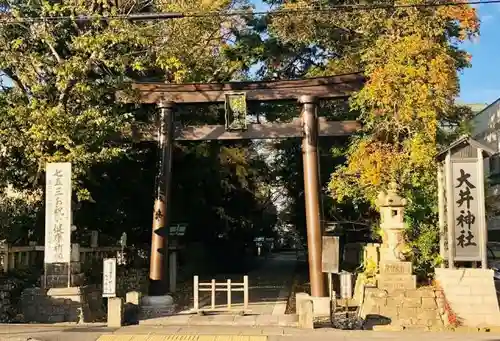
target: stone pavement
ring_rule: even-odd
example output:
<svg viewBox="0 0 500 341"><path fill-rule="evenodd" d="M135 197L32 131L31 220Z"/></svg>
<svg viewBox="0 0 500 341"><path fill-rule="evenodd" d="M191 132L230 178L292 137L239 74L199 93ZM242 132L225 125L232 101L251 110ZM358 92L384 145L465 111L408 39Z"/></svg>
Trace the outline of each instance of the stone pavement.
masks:
<svg viewBox="0 0 500 341"><path fill-rule="evenodd" d="M263 261L263 265L248 274L249 278L249 309L252 314L263 315L281 315L285 313L288 297L290 292L297 259L296 252L284 252L282 253L270 254L267 259ZM236 311L243 308L243 292L232 292L232 308ZM220 292L216 298L216 309L225 308L227 301L227 297L225 292ZM204 302L205 309L210 307L210 300ZM241 278L235 278L238 282L242 282L242 275ZM211 279L206 279L200 278L200 281L208 281ZM202 303L199 307L203 308Z"/></svg>
<svg viewBox="0 0 500 341"><path fill-rule="evenodd" d="M131 326L118 329L109 329L97 324L95 325L79 326L66 324L60 325L0 325L0 341L129 341L244 341L358 341L381 341L390 340L420 341L424 338L447 341L500 341L500 333L496 332L487 333L473 332L469 333L459 332L434 332L412 331L393 332L387 331L344 331L327 328L309 330L281 327L250 327L206 326L189 327L183 326Z"/></svg>
<svg viewBox="0 0 500 341"><path fill-rule="evenodd" d="M239 325L244 326L267 325L296 326L297 318L291 315L284 315L291 290L293 275L297 260L297 252L284 252L275 254L270 254L260 267L249 274L249 309L245 312L245 316L238 316L238 312L243 311L243 292L232 292L232 298L231 311L223 312L227 305L227 292L217 292L215 302L215 312L210 312L211 304L210 297L200 300L200 307L208 313L204 316L199 316L191 309L179 312L176 315L142 320L139 324L152 325ZM242 283L243 275L238 276L232 276L231 281ZM212 278L200 278L201 283L209 282ZM224 281L228 278L216 278L217 282Z"/></svg>
<svg viewBox="0 0 500 341"><path fill-rule="evenodd" d="M250 327L263 326L297 327L298 323L298 316L294 314L292 315L271 315L267 314L257 315L257 314L241 316L221 313L219 314L199 316L192 314L182 313L177 315L157 318L140 321L140 325L165 326L203 326L207 325L212 326L246 326Z"/></svg>

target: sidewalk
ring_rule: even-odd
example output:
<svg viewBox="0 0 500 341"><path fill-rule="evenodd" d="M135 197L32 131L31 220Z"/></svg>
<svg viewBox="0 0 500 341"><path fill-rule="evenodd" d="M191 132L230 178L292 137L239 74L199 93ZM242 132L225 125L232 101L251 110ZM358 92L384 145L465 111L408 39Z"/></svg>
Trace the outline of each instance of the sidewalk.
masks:
<svg viewBox="0 0 500 341"><path fill-rule="evenodd" d="M313 341L352 340L370 340L377 341L390 340L421 341L423 337L437 340L476 341L489 341L500 340L500 333L494 333L429 332L415 331L389 332L359 331L344 331L327 328L322 329L308 330L292 328L266 327L235 327L213 326L183 327L134 326L122 328L113 333L102 337L97 341L165 341L174 340L197 341L217 341L221 340L234 341L300 341L309 340Z"/></svg>
<svg viewBox="0 0 500 341"><path fill-rule="evenodd" d="M199 317L191 308L180 312L175 315L144 320L140 321L140 325L183 325L187 326L200 325L236 325L247 326L268 325L295 326L297 318L293 315L285 315L286 306L291 289L293 275L297 260L295 252L287 252L283 253L272 254L264 261L260 267L248 274L249 280L249 306L244 316L238 316L239 312L243 311L243 291L231 292L231 311L224 311L227 307L227 292L217 292L215 299L215 308L217 312L211 313L211 302L210 297L200 300L200 306L207 314ZM226 278L216 278L217 282L223 282L230 278L232 282L242 282L243 275ZM205 283L210 282L212 278L200 278L200 282Z"/></svg>
<svg viewBox="0 0 500 341"><path fill-rule="evenodd" d="M441 332L407 331L396 332L384 331L344 331L327 328L311 330L278 327L206 326L189 327L185 326L128 326L115 330L106 328L101 325L73 326L55 324L57 325L0 325L0 341L109 341L168 341L172 340L179 341L305 341L382 341L389 340L420 341L424 339L451 341L491 341L500 340L500 333L462 332Z"/></svg>
<svg viewBox="0 0 500 341"><path fill-rule="evenodd" d="M68 340L73 341L94 341L104 334L112 334L116 329L107 328L104 324L96 324L80 325L67 323L65 324L57 324L49 325L45 324L41 325L37 324L0 324L0 341L39 341L64 341Z"/></svg>

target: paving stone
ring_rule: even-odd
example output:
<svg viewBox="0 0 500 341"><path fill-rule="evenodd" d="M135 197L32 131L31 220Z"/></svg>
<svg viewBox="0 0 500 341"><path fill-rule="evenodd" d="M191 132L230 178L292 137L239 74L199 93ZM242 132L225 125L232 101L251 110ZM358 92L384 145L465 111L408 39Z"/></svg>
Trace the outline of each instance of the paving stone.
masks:
<svg viewBox="0 0 500 341"><path fill-rule="evenodd" d="M250 328L246 328L240 331L239 330L239 335L254 336L258 335L262 335L262 329L258 327L252 327Z"/></svg>
<svg viewBox="0 0 500 341"><path fill-rule="evenodd" d="M256 325L259 326L264 326L277 325L279 321L279 316L275 315L261 315L256 317Z"/></svg>
<svg viewBox="0 0 500 341"><path fill-rule="evenodd" d="M213 323L217 325L226 326L231 326L235 324L235 316L224 316L213 320Z"/></svg>
<svg viewBox="0 0 500 341"><path fill-rule="evenodd" d="M279 326L288 327L297 327L298 325L298 315L294 315L285 315L279 316L278 324Z"/></svg>
<svg viewBox="0 0 500 341"><path fill-rule="evenodd" d="M214 316L192 316L190 320L189 321L189 325L192 326L209 326L214 324L213 322Z"/></svg>
<svg viewBox="0 0 500 341"><path fill-rule="evenodd" d="M390 325L379 325L373 326L373 331L402 331L405 329L401 326L396 325L392 325L388 324Z"/></svg>
<svg viewBox="0 0 500 341"><path fill-rule="evenodd" d="M256 315L251 315L247 316L236 316L234 321L234 325L241 326L255 326L257 317Z"/></svg>
<svg viewBox="0 0 500 341"><path fill-rule="evenodd" d="M236 328L232 326L220 326L208 325L206 326L196 326L184 327L179 330L176 334L189 335L240 335L240 328Z"/></svg>
<svg viewBox="0 0 500 341"><path fill-rule="evenodd" d="M172 316L157 318L138 321L140 325L159 326L165 326L188 325L192 315L172 315Z"/></svg>
<svg viewBox="0 0 500 341"><path fill-rule="evenodd" d="M284 331L283 328L275 327L266 327L262 328L262 334L265 335L284 335Z"/></svg>

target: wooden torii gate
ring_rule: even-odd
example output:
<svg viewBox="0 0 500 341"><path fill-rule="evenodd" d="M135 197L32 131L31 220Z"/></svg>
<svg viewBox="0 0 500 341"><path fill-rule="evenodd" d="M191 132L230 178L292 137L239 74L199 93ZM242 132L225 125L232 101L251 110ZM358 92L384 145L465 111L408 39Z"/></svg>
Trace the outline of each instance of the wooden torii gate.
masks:
<svg viewBox="0 0 500 341"><path fill-rule="evenodd" d="M194 84L134 83L133 88L139 91L141 103L157 104L158 110L158 122L156 132L144 131L135 132L136 139L157 141L162 152L157 172L157 185L154 206L150 265L151 295L161 295L167 292L165 265L168 247L168 233L171 180L172 154L173 140L189 140L193 141L216 140L302 138L303 163L306 209L307 238L311 295L318 297L326 295L321 260L322 234L320 201L319 162L317 150L317 136L342 136L349 135L361 127L357 121L329 121L317 117L317 103L319 99L328 99L345 98L362 87L364 80L362 73L354 73L327 77L299 80ZM188 126L176 128L174 122L174 111L176 104L209 103L225 102L227 94L235 93L244 94L246 101L298 101L301 105L301 117L287 123L250 124L242 130L236 131L229 130L223 125Z"/></svg>

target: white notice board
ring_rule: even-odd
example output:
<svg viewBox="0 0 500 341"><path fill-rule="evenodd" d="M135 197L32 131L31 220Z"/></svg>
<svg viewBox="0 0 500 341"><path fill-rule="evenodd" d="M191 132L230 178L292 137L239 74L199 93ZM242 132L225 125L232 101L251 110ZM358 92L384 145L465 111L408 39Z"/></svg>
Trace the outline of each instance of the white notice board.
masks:
<svg viewBox="0 0 500 341"><path fill-rule="evenodd" d="M103 264L103 297L116 297L116 258L107 258L109 259L104 259Z"/></svg>

